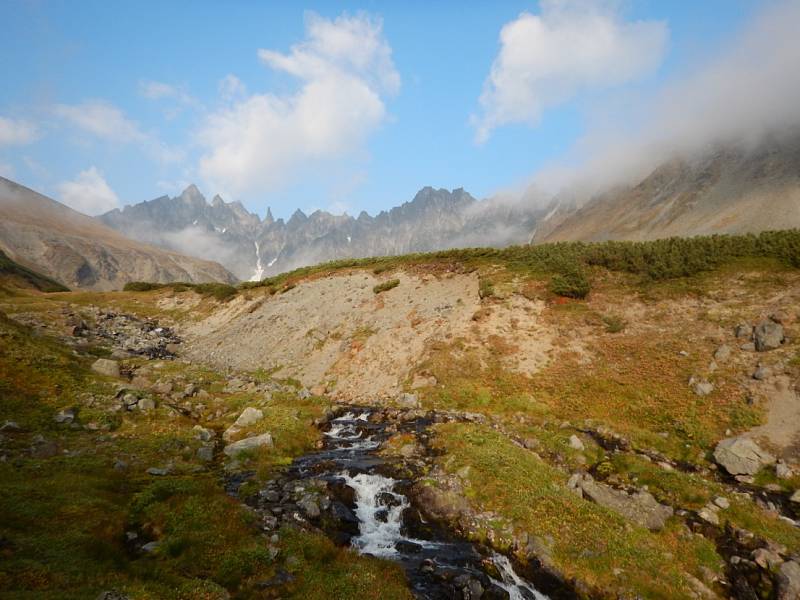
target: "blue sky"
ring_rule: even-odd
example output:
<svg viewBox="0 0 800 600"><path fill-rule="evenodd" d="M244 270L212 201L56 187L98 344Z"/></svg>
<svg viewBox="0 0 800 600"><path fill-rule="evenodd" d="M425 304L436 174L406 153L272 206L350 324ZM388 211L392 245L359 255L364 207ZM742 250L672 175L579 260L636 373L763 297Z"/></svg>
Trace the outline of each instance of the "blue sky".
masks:
<svg viewBox="0 0 800 600"><path fill-rule="evenodd" d="M589 2L585 0L555 0L541 6L535 2L258 2L62 2L2 0L3 34L0 38L0 67L5 79L0 91L0 173L90 213L181 191L186 182L195 182L209 198L217 191L263 215L269 205L277 216L287 216L296 208L377 212L411 199L421 186L463 187L479 198L528 182L535 173L568 157L593 128L626 105L654 97L663 88L690 75L696 65L728 51L768 2L744 0ZM584 59L570 57L576 48L563 40L602 24L612 26L610 47L589 48ZM500 43L503 27L517 27L516 42ZM484 95L493 64L500 72L499 82ZM342 33L356 37L358 44L341 37Z"/></svg>

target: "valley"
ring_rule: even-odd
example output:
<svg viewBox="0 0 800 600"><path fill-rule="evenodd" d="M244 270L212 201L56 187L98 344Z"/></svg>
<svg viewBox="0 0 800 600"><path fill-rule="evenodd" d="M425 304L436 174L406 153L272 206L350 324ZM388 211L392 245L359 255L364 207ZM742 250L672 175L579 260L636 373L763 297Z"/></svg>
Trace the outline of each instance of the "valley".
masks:
<svg viewBox="0 0 800 600"><path fill-rule="evenodd" d="M1 587L13 598L305 597L554 598L706 598L793 597L800 546L800 433L797 232L787 231L746 238L704 238L640 244L556 245L454 251L323 264L228 289L174 284L130 285L127 292L43 292L13 277L2 280L0 378L4 398L0 450L4 492L0 507L2 548Z"/></svg>

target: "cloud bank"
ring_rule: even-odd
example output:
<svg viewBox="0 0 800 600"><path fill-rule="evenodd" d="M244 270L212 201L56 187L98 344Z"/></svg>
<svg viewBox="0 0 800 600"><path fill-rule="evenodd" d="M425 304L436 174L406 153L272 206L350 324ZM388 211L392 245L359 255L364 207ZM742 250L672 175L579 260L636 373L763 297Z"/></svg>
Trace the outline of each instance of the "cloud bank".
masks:
<svg viewBox="0 0 800 600"><path fill-rule="evenodd" d="M82 213L93 216L106 212L120 206L119 198L110 187L99 170L92 165L89 169L80 172L74 180L62 182L57 187L61 202Z"/></svg>
<svg viewBox="0 0 800 600"><path fill-rule="evenodd" d="M494 61L480 98L481 112L471 118L477 143L484 143L496 127L511 123L537 124L546 109L568 101L580 92L626 83L652 71L661 63L669 34L666 23L658 21L623 22L616 3L587 0L542 0L540 15L523 12L517 19L506 24L500 32L500 50Z"/></svg>
<svg viewBox="0 0 800 600"><path fill-rule="evenodd" d="M401 80L393 64L390 46L383 36L381 20L364 15L342 16L331 21L309 12L306 17L306 38L285 54L271 50L258 50L259 59L269 68L296 78L300 85L296 93L283 95L265 93L248 95L237 79L227 76L222 88L228 104L205 119L197 138L205 151L199 163L199 172L212 187L234 194L259 192L279 187L301 167L309 168L314 162L345 158L361 150L366 140L386 119L385 97L397 93Z"/></svg>
<svg viewBox="0 0 800 600"><path fill-rule="evenodd" d="M595 190L643 177L658 164L674 156L688 157L717 144L736 144L750 146L759 143L767 134L796 133L800 123L800 38L797 34L797 25L800 21L800 1L790 0L769 5L742 31L731 38L717 54L698 61L690 70L671 80L650 95L629 97L607 106L592 117L594 124L566 160L538 173L533 179L551 192L567 186Z"/></svg>

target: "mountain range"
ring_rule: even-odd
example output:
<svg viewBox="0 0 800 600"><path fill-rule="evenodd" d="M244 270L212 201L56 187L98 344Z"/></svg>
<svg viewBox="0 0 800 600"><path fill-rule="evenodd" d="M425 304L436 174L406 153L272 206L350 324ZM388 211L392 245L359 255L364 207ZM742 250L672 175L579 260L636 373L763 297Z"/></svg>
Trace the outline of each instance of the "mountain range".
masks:
<svg viewBox="0 0 800 600"><path fill-rule="evenodd" d="M571 240L597 241L609 239L640 240L677 236L754 232L770 229L800 228L800 133L795 131L769 137L758 144L720 144L690 156L676 156L662 163L639 181L582 198L559 196L547 199L537 192L478 200L464 190L423 188L409 201L373 216L361 211L357 218L318 210L308 215L297 209L288 220L274 218L268 208L264 219L246 209L240 202L225 202L218 194L208 201L194 184L176 197L165 196L113 210L94 219L7 179L0 178L0 249L13 260L71 287L115 289L132 280L204 282L258 279L299 267L340 258L406 254L457 247L506 245Z"/></svg>
<svg viewBox="0 0 800 600"><path fill-rule="evenodd" d="M479 201L462 189L449 190L424 187L410 201L375 216L362 212L357 218L347 215L336 215L319 210L307 215L298 209L288 220L274 219L269 209L264 219L249 212L238 202L225 203L217 194L209 203L195 185L190 185L178 197L165 196L105 213L98 219L129 237L176 251L217 260L241 279L257 279L302 266L339 258L403 254L463 246L500 246L528 241L542 209L495 200Z"/></svg>

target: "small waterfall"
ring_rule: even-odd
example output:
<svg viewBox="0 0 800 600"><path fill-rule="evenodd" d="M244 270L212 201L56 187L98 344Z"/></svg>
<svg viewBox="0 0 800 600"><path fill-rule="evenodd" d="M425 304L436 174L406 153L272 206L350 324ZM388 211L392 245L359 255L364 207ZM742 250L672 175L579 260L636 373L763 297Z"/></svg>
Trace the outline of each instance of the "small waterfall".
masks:
<svg viewBox="0 0 800 600"><path fill-rule="evenodd" d="M547 600L547 597L542 594L517 575L512 566L510 561L507 557L496 552L493 552L490 559L498 570L501 577L501 581L493 579L496 584L508 592L510 600L526 600L530 599L541 600Z"/></svg>
<svg viewBox="0 0 800 600"><path fill-rule="evenodd" d="M255 271L253 275L250 279L250 281L261 281L264 277L264 270L262 266L260 254L260 250L258 242L254 241L256 255L257 261Z"/></svg>
<svg viewBox="0 0 800 600"><path fill-rule="evenodd" d="M357 524L357 531L348 529L347 540L358 553L396 561L404 566L413 595L420 600L438 600L455 597L451 581L454 577L463 576L474 582L480 582L492 597L506 597L510 600L549 600L515 572L510 559L500 554L486 550L434 527L420 527L409 515L417 510L403 491L409 484L409 480L398 480L381 473L386 462L375 452L389 436L385 422L372 422L370 409L355 408L331 420L325 436L324 449L296 459L291 470L296 481L311 478L321 479L335 485L343 484L353 490L350 502L352 524ZM487 559L493 563L496 577L490 576L485 567Z"/></svg>

